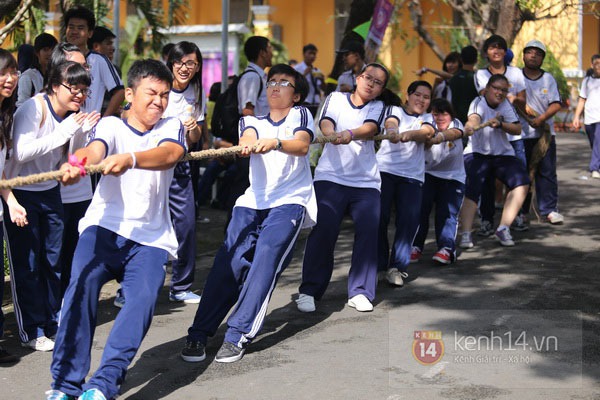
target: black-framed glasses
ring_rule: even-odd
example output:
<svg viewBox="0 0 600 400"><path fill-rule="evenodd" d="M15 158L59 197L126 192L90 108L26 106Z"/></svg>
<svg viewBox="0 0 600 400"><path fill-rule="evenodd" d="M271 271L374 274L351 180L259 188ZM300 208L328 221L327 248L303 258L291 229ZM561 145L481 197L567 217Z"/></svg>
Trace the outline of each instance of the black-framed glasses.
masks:
<svg viewBox="0 0 600 400"><path fill-rule="evenodd" d="M277 81L273 80L271 80L266 83L266 87L269 88L269 87L273 88L278 86L281 87L290 87L295 89L295 86L290 82L286 80Z"/></svg>
<svg viewBox="0 0 600 400"><path fill-rule="evenodd" d="M189 60L185 62L184 62L180 60L172 62L174 63L172 64L178 69L182 68L184 65L190 70L195 68L198 64L198 63L192 60Z"/></svg>
<svg viewBox="0 0 600 400"><path fill-rule="evenodd" d="M89 88L85 88L81 89L71 86L69 86L63 83L60 85L66 88L67 88L72 95L76 95L81 94L85 96L89 96L91 94L91 90Z"/></svg>
<svg viewBox="0 0 600 400"><path fill-rule="evenodd" d="M17 70L5 70L5 72L0 71L0 80L4 81L8 79L9 75L12 79L16 79L20 78L21 74L21 72Z"/></svg>
<svg viewBox="0 0 600 400"><path fill-rule="evenodd" d="M369 83L374 85L378 87L383 87L384 83L383 81L376 79L373 77L367 74L362 74L362 77Z"/></svg>

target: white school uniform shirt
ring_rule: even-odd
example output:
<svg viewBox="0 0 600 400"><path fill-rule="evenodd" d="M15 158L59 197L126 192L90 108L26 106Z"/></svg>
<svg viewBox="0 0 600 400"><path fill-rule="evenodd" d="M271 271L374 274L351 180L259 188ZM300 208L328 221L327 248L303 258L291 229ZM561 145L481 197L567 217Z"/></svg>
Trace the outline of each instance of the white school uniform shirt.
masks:
<svg viewBox="0 0 600 400"><path fill-rule="evenodd" d="M437 144L425 149L425 172L430 175L443 179L450 180L454 180L465 184L466 176L464 165L463 148L462 137L452 141L447 141ZM457 129L463 132L463 124L457 119L453 119L447 129ZM428 113L426 121L438 129L432 116Z"/></svg>
<svg viewBox="0 0 600 400"><path fill-rule="evenodd" d="M257 65L251 62L250 62L245 70L252 69L257 73L252 72L246 73L242 76L238 83L238 110L240 115L246 104L251 103L254 107L254 115L267 115L269 112L269 107L267 99L266 90L267 74Z"/></svg>
<svg viewBox="0 0 600 400"><path fill-rule="evenodd" d="M316 224L317 208L316 199L313 187L309 160L309 156L293 156L280 151L274 150L264 154L251 154L250 159L249 188L237 200L234 205L259 210L269 209L287 204L297 204L306 207L306 217L304 221L304 229ZM269 115L257 117L247 116L240 119L239 128L240 138L246 130L253 128L256 132L258 138L279 138L282 142L293 139L296 132L301 131L306 131L310 134L311 142L314 138L313 127L314 123L311 113L304 106L297 106L292 108L286 118L278 122L272 121Z"/></svg>
<svg viewBox="0 0 600 400"><path fill-rule="evenodd" d="M43 77L41 72L36 68L29 68L19 77L17 99L16 106L20 107L23 103L34 95L40 92L43 88Z"/></svg>
<svg viewBox="0 0 600 400"><path fill-rule="evenodd" d="M196 93L192 84L190 84L182 91L172 88L169 94L168 104L163 114L163 118L170 117L176 117L183 123L189 116L193 116L198 123L204 121L205 116L206 98L203 90L198 96Z"/></svg>
<svg viewBox="0 0 600 400"><path fill-rule="evenodd" d="M101 112L103 102L105 93L117 88L123 88L123 83L115 67L107 57L91 50L86 57L87 64L90 66L91 84L89 88L91 92L87 98L81 110L87 112L96 111Z"/></svg>
<svg viewBox="0 0 600 400"><path fill-rule="evenodd" d="M506 132L499 128L487 127L475 132L469 139L467 146L464 151L464 154L477 153L485 155L510 156L516 155L513 148L509 143ZM469 110L468 115L476 114L480 116L482 123L501 114L505 123L518 123L518 118L516 112L510 102L506 99L495 108L489 106L484 96L479 96L472 101Z"/></svg>
<svg viewBox="0 0 600 400"><path fill-rule="evenodd" d="M63 146L77 133L81 134L81 128L75 121L72 115L63 119L56 114L46 94L42 98L46 108L45 122L41 126L43 111L41 102L35 98L31 98L18 108L14 116L13 127L13 146L10 158L7 162L5 171L7 178L13 178L19 176L24 176L57 170L64 160L65 152ZM48 181L20 187L19 190L42 191L51 189L58 185L58 181Z"/></svg>
<svg viewBox="0 0 600 400"><path fill-rule="evenodd" d="M338 83L336 89L336 91L340 91L342 85L346 85L350 87L352 92L353 91L354 91L356 84L356 77L352 69L345 71L338 77Z"/></svg>
<svg viewBox="0 0 600 400"><path fill-rule="evenodd" d="M399 176L415 179L421 182L424 181L425 164L424 157L424 143L418 143L413 141L394 143L388 140L381 141L380 149L377 153L377 162L380 171ZM409 114L401 107L395 106L390 106L386 108L385 117L385 121L392 118L398 121L399 128L398 132L400 133L411 130L418 130L425 122L425 116Z"/></svg>
<svg viewBox="0 0 600 400"><path fill-rule="evenodd" d="M330 143L325 144L323 151L315 171L315 181L328 181L346 186L360 188L372 188L380 190L381 184L381 179L375 154L374 142L370 140L353 140L347 145L334 145ZM370 121L380 127L383 119L384 106L382 102L373 100L361 106L356 106L350 101L351 94L342 92L332 92L325 101L322 111L320 121L327 119L333 122L335 131L340 132L347 129L355 129Z"/></svg>
<svg viewBox="0 0 600 400"><path fill-rule="evenodd" d="M523 73L526 89L527 105L539 115L544 113L552 103L561 103L561 100L556 81L552 75L542 70L542 75L536 79L530 79ZM526 119L518 115L522 126L522 136L524 139L537 138L541 137L543 133L543 128L534 128L529 125ZM555 135L554 125L551 119L545 124L549 126L551 134Z"/></svg>
<svg viewBox="0 0 600 400"><path fill-rule="evenodd" d="M322 79L314 77L312 74L304 75L304 72L308 67L304 61L294 66L297 71L305 76L307 81L309 90L305 102L311 104L317 104L321 101L319 89L323 83ZM321 72L319 69L313 66L312 72Z"/></svg>
<svg viewBox="0 0 600 400"><path fill-rule="evenodd" d="M584 107L584 125L591 125L600 122L600 77L587 76L583 80L580 89L579 97L586 99Z"/></svg>
<svg viewBox="0 0 600 400"><path fill-rule="evenodd" d="M104 175L100 181L85 216L79 221L79 233L91 226L100 226L137 243L166 250L172 258L176 258L178 244L171 221L168 196L174 168L157 171L138 169L127 170L122 176ZM126 121L112 116L103 118L94 129L90 140L103 142L107 155L145 151L158 147L162 142L169 141L180 145L185 149L184 129L180 121L175 118L160 119L150 131L141 132L128 125Z"/></svg>
<svg viewBox="0 0 600 400"><path fill-rule="evenodd" d="M521 69L511 66L507 66L503 75L507 78L509 85L509 94L516 96L520 92L526 89L524 77ZM487 68L485 69L481 69L477 71L474 78L477 92L480 93L486 86L492 74ZM507 135L508 141L514 141L522 139L521 135Z"/></svg>

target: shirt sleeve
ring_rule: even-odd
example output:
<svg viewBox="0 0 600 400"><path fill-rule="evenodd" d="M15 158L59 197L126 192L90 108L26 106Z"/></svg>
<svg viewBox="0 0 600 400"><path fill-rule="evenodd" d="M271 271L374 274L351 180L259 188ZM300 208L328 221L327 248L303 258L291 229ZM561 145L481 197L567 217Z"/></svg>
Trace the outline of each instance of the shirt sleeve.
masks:
<svg viewBox="0 0 600 400"><path fill-rule="evenodd" d="M39 137L40 125L43 114L40 101L32 97L20 107L16 112L14 120L13 143L13 153L17 161L22 163L30 161L55 149L66 143L80 128L72 116L64 120L49 134ZM53 118L49 110L47 110L44 125L46 124L49 118Z"/></svg>
<svg viewBox="0 0 600 400"><path fill-rule="evenodd" d="M587 99L588 95L587 90L587 86L589 79L589 77L585 77L581 84L579 96L580 97L584 99Z"/></svg>
<svg viewBox="0 0 600 400"><path fill-rule="evenodd" d="M557 83L555 78L551 75L547 73L550 77L548 85L548 105L555 103L559 103L561 102L561 98Z"/></svg>
<svg viewBox="0 0 600 400"><path fill-rule="evenodd" d="M238 84L238 111L241 113L248 103L252 104L256 109L259 94L262 83L260 76L255 72L248 72L243 75L240 80Z"/></svg>
<svg viewBox="0 0 600 400"><path fill-rule="evenodd" d="M98 75L102 81L107 91L110 91L118 87L122 87L123 83L116 70L116 69L107 57L100 55L101 61L97 63L94 67L99 67ZM93 69L92 72L93 75Z"/></svg>
<svg viewBox="0 0 600 400"><path fill-rule="evenodd" d="M478 70L475 75L474 77L474 81L476 89L478 93L479 94L485 87L489 78L486 78L485 70Z"/></svg>
<svg viewBox="0 0 600 400"><path fill-rule="evenodd" d="M17 99L16 106L19 107L23 104L30 98L32 97L32 93L34 90L34 84L31 75L28 73L23 73L19 79L18 86Z"/></svg>
<svg viewBox="0 0 600 400"><path fill-rule="evenodd" d="M310 135L311 143L314 139L314 134L313 130L314 122L312 115L305 106L298 106L291 109L289 117L292 117L293 132L294 134L299 131L304 131Z"/></svg>
<svg viewBox="0 0 600 400"><path fill-rule="evenodd" d="M337 98L340 94L339 92L332 92L326 99L322 109L321 116L319 123L320 124L323 120L327 120L331 121L334 125L334 130L337 125L337 121L339 113L336 106Z"/></svg>
<svg viewBox="0 0 600 400"><path fill-rule="evenodd" d="M498 110L504 119L505 123L518 123L519 121L517 114L513 106L508 100L504 100L500 105Z"/></svg>

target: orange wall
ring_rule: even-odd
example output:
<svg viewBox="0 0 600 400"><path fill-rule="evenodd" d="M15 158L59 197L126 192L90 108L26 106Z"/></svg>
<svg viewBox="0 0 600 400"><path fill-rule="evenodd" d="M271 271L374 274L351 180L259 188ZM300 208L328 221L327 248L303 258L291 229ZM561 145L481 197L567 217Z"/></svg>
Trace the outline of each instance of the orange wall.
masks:
<svg viewBox="0 0 600 400"><path fill-rule="evenodd" d="M592 15L583 15L583 31L582 36L583 40L582 47L582 68L584 71L590 68L592 55L600 53L600 23L596 17Z"/></svg>
<svg viewBox="0 0 600 400"><path fill-rule="evenodd" d="M278 0L272 0L268 3L276 9L272 15L272 21L282 27L282 41L288 49L289 57L302 62L302 48L305 44L312 43L316 45L319 50L315 64L327 74L333 66L335 55L335 39L334 35L335 23L333 18L334 12L334 0L308 0L300 1Z"/></svg>

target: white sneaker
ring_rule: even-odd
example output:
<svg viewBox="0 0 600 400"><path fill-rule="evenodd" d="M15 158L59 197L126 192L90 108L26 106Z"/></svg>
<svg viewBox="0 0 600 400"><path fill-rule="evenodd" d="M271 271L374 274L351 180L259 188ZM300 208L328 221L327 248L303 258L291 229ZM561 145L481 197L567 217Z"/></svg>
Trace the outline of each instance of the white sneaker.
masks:
<svg viewBox="0 0 600 400"><path fill-rule="evenodd" d="M598 171L592 171L591 177L595 179L600 179L600 172Z"/></svg>
<svg viewBox="0 0 600 400"><path fill-rule="evenodd" d="M392 285L400 287L404 285L404 279L408 277L408 273L399 271L397 268L389 268L386 274L386 278L388 282Z"/></svg>
<svg viewBox="0 0 600 400"><path fill-rule="evenodd" d="M307 313L310 312L314 312L316 309L314 299L314 297L306 294L300 293L297 299L296 298L297 307L299 311Z"/></svg>
<svg viewBox="0 0 600 400"><path fill-rule="evenodd" d="M360 294L353 297L348 300L348 305L351 307L355 308L357 311L362 312L369 312L373 310L373 306L371 302L364 295Z"/></svg>
<svg viewBox="0 0 600 400"><path fill-rule="evenodd" d="M471 232L463 232L461 236L461 241L460 239L459 247L466 249L473 248L474 246L472 239Z"/></svg>
<svg viewBox="0 0 600 400"><path fill-rule="evenodd" d="M564 217L559 213L555 211L553 211L547 215L546 218L547 221L552 224L562 224L564 221Z"/></svg>
<svg viewBox="0 0 600 400"><path fill-rule="evenodd" d="M40 336L39 338L33 339L28 342L22 342L21 345L23 347L32 349L38 351L43 351L45 352L54 350L54 341L53 341L45 336Z"/></svg>

